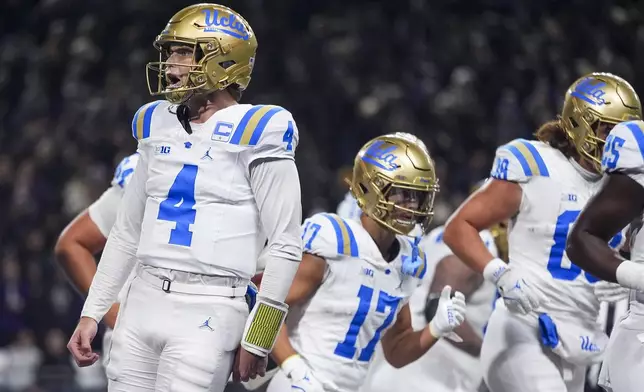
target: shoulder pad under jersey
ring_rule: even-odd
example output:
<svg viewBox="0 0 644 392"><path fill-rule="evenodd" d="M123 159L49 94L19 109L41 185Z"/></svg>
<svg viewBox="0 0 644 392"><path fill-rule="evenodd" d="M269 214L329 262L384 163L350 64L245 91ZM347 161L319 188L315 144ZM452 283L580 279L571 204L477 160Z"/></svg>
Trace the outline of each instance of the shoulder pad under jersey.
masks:
<svg viewBox="0 0 644 392"><path fill-rule="evenodd" d="M302 239L304 252L309 253L327 259L336 259L344 257L359 257L358 245L353 231L348 223L337 215L328 213L318 213L305 220L303 227Z"/></svg>
<svg viewBox="0 0 644 392"><path fill-rule="evenodd" d="M153 114L159 111L159 107L165 107L168 102L163 100L153 101L140 107L135 114L132 121L132 134L135 139L140 141L150 137L153 123Z"/></svg>
<svg viewBox="0 0 644 392"><path fill-rule="evenodd" d="M535 145L537 142L520 139L516 139L511 142L500 147L496 151L495 161L490 174L493 178L520 183L527 182L531 177L538 176L548 177L549 173L548 169L543 158Z"/></svg>
<svg viewBox="0 0 644 392"><path fill-rule="evenodd" d="M273 157L280 158L293 158L299 139L298 129L291 113L282 107L270 105L254 105L243 115L230 137L229 143L242 146L248 146L252 147L252 159Z"/></svg>
<svg viewBox="0 0 644 392"><path fill-rule="evenodd" d="M612 129L607 138L605 144L602 159L602 171L606 173L617 172L623 172L626 174L640 174L644 173L644 121L630 121L618 124Z"/></svg>
<svg viewBox="0 0 644 392"><path fill-rule="evenodd" d="M135 169L139 159L139 155L138 152L124 158L118 165L115 170L114 176L111 182L111 186L118 186L123 189L128 184L131 177Z"/></svg>

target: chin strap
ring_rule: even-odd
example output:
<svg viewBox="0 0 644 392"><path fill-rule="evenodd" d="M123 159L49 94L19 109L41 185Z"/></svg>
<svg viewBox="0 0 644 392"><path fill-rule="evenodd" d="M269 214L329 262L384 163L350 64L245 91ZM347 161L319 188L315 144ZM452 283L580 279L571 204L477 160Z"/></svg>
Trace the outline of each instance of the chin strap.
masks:
<svg viewBox="0 0 644 392"><path fill-rule="evenodd" d="M180 123L186 132L190 135L192 134L192 130L190 124L190 109L187 105L183 105L183 104L178 106L176 113L177 118Z"/></svg>

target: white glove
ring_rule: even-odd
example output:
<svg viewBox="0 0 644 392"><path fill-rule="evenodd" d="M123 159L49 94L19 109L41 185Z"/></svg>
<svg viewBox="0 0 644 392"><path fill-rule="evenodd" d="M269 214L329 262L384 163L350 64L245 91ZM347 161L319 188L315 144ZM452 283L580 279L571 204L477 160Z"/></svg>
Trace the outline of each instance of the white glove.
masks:
<svg viewBox="0 0 644 392"><path fill-rule="evenodd" d="M324 389L321 383L314 377L311 369L301 357L297 354L295 354L286 359L281 365L281 368L290 380L292 385L291 389L295 391L308 392L324 392Z"/></svg>
<svg viewBox="0 0 644 392"><path fill-rule="evenodd" d="M629 298L630 289L623 287L616 283L605 281L600 281L593 284L594 293L599 301L611 302L618 302Z"/></svg>
<svg viewBox="0 0 644 392"><path fill-rule="evenodd" d="M528 279L526 279L517 271L498 258L495 258L487 264L483 272L485 279L495 284L500 292L507 308L511 311L517 313L526 314L536 309L541 304L547 301L547 298L528 283Z"/></svg>
<svg viewBox="0 0 644 392"><path fill-rule="evenodd" d="M451 286L447 285L443 289L441 293L436 312L429 324L429 331L436 339L443 337L447 338L455 342L463 342L462 338L452 331L459 326L464 321L466 309L465 296L460 292L456 291L453 298L450 298L451 294Z"/></svg>

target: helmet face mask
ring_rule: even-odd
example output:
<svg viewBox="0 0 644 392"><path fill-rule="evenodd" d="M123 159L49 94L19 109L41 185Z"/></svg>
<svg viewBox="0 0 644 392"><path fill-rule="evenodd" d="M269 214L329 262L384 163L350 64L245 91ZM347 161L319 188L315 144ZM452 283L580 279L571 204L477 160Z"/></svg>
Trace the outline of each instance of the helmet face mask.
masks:
<svg viewBox="0 0 644 392"><path fill-rule="evenodd" d="M166 27L154 41L154 46L159 52L159 61L148 63L146 69L148 87L151 95L165 95L166 99L173 103L183 103L195 94L206 94L235 85L242 91L248 86L254 64L257 42L250 25L238 14L226 7L215 4L198 4L183 9L173 16ZM176 62L174 48L192 48L191 61ZM177 83L176 76L180 76L181 83Z"/></svg>
<svg viewBox="0 0 644 392"><path fill-rule="evenodd" d="M394 233L408 235L418 224L426 232L433 217L433 209L435 194L439 189L433 161L423 143L413 135L402 133L396 133L376 138L367 143L356 156L351 184L351 191L361 209L366 215Z"/></svg>
<svg viewBox="0 0 644 392"><path fill-rule="evenodd" d="M560 122L562 128L575 147L580 156L591 163L598 172L601 166L601 158L604 142L610 128L620 122L641 119L642 115L641 103L637 94L627 81L615 75L607 73L592 73L581 78L574 82L568 90L565 97Z"/></svg>

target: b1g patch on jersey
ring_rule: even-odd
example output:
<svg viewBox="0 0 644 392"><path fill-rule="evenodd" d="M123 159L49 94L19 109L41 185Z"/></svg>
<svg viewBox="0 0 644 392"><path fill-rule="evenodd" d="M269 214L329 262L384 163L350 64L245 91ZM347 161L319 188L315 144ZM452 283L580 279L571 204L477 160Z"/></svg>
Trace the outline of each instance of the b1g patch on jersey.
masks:
<svg viewBox="0 0 644 392"><path fill-rule="evenodd" d="M537 149L530 141L523 139L517 139L509 143L498 148L496 153L495 162L490 174L494 178L509 181L517 181L526 180L531 177L536 176L549 177L549 172L545 163Z"/></svg>

